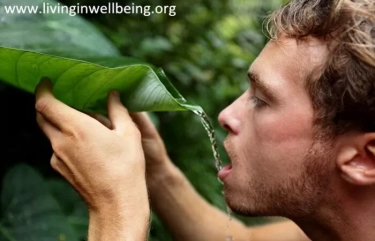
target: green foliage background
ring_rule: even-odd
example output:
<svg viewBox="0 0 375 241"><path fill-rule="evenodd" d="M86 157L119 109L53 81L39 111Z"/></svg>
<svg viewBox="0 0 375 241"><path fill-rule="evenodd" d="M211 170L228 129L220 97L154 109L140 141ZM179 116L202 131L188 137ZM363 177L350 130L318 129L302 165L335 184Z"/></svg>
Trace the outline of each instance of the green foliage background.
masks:
<svg viewBox="0 0 375 241"><path fill-rule="evenodd" d="M283 0L254 1L244 0L152 0L124 1L120 4L151 5L175 5L177 14L173 17L164 14L147 16L139 15L82 15L85 19L100 31L115 44L119 53L145 61L163 69L173 84L189 102L202 106L211 118L215 127L219 143L223 143L226 133L219 126L216 119L220 111L241 94L248 86L246 74L247 69L268 40L262 32L262 16L281 5ZM0 173L3 183L1 192L0 225L0 240L72 240L85 239L87 228L87 210L77 195L61 177L53 171L49 164L52 151L49 143L36 124L34 108L34 97L12 87L0 84L0 122L1 166ZM214 205L225 210L221 184L217 180L210 144L199 118L190 112L155 113L159 129L172 159L183 171L201 195ZM51 229L49 225L59 227L55 238L37 236L20 238L27 233L27 222L40 225L37 230ZM168 241L173 239L157 218L153 217L150 240ZM107 4L108 0L65 0L61 3L69 5L102 5ZM55 46L56 53L68 50L77 54L83 50L59 43ZM260 224L271 220L257 218L241 219L250 225ZM5 41L15 41L19 38L29 38L30 36L10 36L6 39L0 37L0 45ZM221 154L226 164L229 160L221 146ZM19 236L13 235L12 228L18 228L17 232ZM82 43L95 46L96 42ZM48 38L48 33L38 37ZM0 18L0 27L5 27ZM21 196L26 193L30 193L28 197ZM19 166L20 162L28 164ZM9 215L11 209L13 216Z"/></svg>

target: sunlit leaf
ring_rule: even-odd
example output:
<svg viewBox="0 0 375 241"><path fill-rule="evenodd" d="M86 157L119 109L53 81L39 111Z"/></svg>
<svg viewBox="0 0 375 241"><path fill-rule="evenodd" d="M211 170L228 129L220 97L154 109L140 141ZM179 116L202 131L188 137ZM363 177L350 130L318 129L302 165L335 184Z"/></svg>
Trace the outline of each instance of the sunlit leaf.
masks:
<svg viewBox="0 0 375 241"><path fill-rule="evenodd" d="M120 67L108 67L80 60L66 58L24 50L0 47L0 80L28 92L33 93L37 85L42 77L48 77L51 81L53 85L53 91L56 97L65 103L77 109L88 112L106 113L106 104L108 93L112 90L117 90L121 93L122 101L130 111L169 111L200 110L200 107L188 105L183 97L172 85L161 70L153 68L146 64L140 64L137 62L133 64L126 58L127 64ZM118 58L116 63L111 63L110 66L118 66L120 62ZM108 63L111 61L105 61L103 63Z"/></svg>

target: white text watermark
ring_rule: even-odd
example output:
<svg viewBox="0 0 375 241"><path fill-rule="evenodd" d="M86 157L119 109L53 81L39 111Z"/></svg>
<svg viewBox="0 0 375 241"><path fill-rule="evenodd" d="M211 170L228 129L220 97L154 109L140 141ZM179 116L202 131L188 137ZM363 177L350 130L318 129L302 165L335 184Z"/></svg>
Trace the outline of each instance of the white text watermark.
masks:
<svg viewBox="0 0 375 241"><path fill-rule="evenodd" d="M140 14L144 16L149 16L155 14L166 14L169 16L176 16L176 6L163 6L159 5L154 7L149 5L135 5L134 3L130 5L121 5L116 2L110 2L106 5L97 6L91 5L81 5L78 3L75 5L67 6L59 3L55 5L48 3L44 3L40 6L20 6L15 5L13 6L4 6L5 12L7 14L69 14L70 16L74 16L78 14Z"/></svg>

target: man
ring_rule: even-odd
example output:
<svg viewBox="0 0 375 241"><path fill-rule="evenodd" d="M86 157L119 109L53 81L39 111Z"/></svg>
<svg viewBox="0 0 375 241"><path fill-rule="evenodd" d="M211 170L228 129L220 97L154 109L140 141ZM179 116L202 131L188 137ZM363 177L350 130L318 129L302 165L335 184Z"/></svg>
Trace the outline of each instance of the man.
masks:
<svg viewBox="0 0 375 241"><path fill-rule="evenodd" d="M143 114L129 114L120 102L116 92L110 96L108 103L109 119L99 116L94 119L63 104L54 98L51 92L51 86L45 83L39 86L36 93L36 107L38 115L38 123L51 141L54 152L51 162L52 166L66 178L81 195L88 205L90 212L89 240L146 240L149 215L148 196L153 209L167 226L177 240L223 240L230 235L236 240L266 241L277 240L297 241L310 240L325 241L374 240L375 206L375 8L374 0L294 0L270 16L270 31L272 39L251 66L248 73L252 86L220 114L219 121L228 132L225 146L232 163L218 173L224 184L226 202L235 213L251 216L283 216L293 221L256 228L249 228L234 220L229 222L227 216L201 198L183 175L169 159L163 142L149 119Z"/></svg>

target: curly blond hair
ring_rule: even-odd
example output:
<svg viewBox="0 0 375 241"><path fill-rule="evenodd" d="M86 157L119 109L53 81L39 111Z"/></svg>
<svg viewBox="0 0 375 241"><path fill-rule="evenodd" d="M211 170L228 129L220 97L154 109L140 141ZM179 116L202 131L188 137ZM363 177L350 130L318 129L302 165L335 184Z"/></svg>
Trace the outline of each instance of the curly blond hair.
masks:
<svg viewBox="0 0 375 241"><path fill-rule="evenodd" d="M315 123L328 130L334 135L339 135L351 130L359 130L369 132L375 132L375 0L292 0L287 4L271 14L268 18L267 25L270 36L275 39L282 34L301 40L309 36L336 43L330 49L330 55L323 64L312 73L306 82L306 86L311 98L315 112Z"/></svg>

